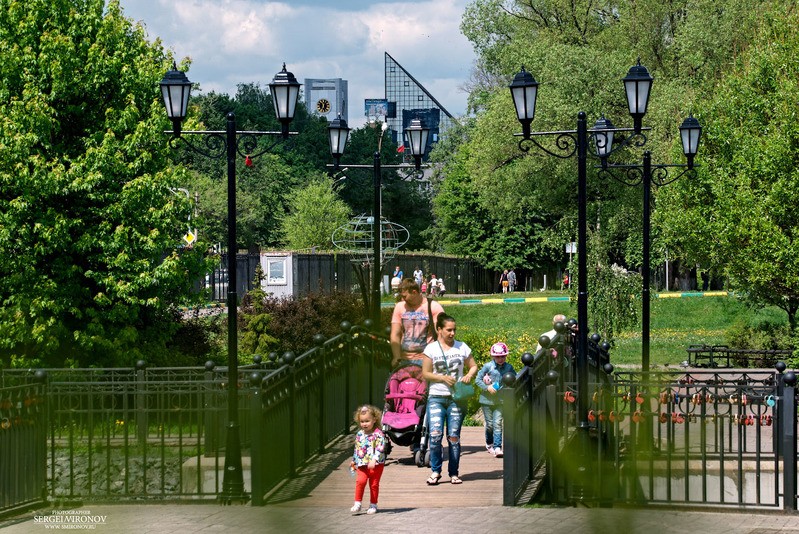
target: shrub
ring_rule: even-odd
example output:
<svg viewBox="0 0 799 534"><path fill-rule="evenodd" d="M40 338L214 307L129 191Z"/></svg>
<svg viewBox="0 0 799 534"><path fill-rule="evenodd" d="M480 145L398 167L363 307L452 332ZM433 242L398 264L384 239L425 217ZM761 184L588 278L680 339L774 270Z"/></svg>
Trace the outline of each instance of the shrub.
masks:
<svg viewBox="0 0 799 534"><path fill-rule="evenodd" d="M770 350L780 350L791 349L796 346L795 339L791 332L785 312L773 307L758 310L756 314L747 320L739 320L725 332L725 338L729 347L739 349ZM775 362L771 360L745 358L735 362L737 365L759 367L773 367Z"/></svg>
<svg viewBox="0 0 799 534"><path fill-rule="evenodd" d="M353 294L338 292L330 294L312 294L302 298L269 296L258 289L246 294L242 301L239 323L242 352L261 353L272 351L292 351L299 355L314 346L313 337L317 334L321 334L328 338L340 333L340 325L342 321L359 322L363 320L363 306L361 300Z"/></svg>
<svg viewBox="0 0 799 534"><path fill-rule="evenodd" d="M609 266L609 260L612 256L609 245L597 234L592 234L587 263L595 267L587 270L587 284L589 293L587 306L591 330L598 333L613 346L618 335L638 324L641 299L642 276L638 272L630 271L615 263ZM569 289L572 302L577 302L579 281L574 275Z"/></svg>
<svg viewBox="0 0 799 534"><path fill-rule="evenodd" d="M154 366L202 366L207 360L220 361L224 359L223 347L226 348L226 336L227 314L222 314L204 317L196 311L193 313L178 320L178 327L176 333L167 345L166 358L162 364L159 359L147 358L148 364Z"/></svg>
<svg viewBox="0 0 799 534"><path fill-rule="evenodd" d="M775 308L766 308L758 311L752 318L745 321L738 321L726 331L725 335L728 345L735 348L746 349L762 349L766 350L790 348L793 344L786 314Z"/></svg>

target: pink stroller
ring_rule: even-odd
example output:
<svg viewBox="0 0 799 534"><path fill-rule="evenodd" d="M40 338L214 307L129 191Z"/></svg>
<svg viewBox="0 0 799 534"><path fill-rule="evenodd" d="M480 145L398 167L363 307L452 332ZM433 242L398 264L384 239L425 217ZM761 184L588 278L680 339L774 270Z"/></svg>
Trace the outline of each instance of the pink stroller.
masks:
<svg viewBox="0 0 799 534"><path fill-rule="evenodd" d="M403 364L392 372L388 380L385 391L385 406L382 420L383 430L391 442L401 446L408 446L413 454L416 465L421 467L429 464L430 453L427 447L425 414L426 416L427 384L422 378L422 371L420 366L411 363Z"/></svg>

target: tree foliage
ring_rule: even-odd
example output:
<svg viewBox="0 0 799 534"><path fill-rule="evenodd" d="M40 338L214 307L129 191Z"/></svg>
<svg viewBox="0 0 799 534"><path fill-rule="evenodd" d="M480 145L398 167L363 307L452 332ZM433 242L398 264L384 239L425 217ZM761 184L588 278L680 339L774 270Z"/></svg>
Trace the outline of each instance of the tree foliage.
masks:
<svg viewBox="0 0 799 534"><path fill-rule="evenodd" d="M480 217L480 239L466 252L490 259L491 265L497 268L512 266L530 268L555 265L565 266L564 244L576 240L576 158L560 160L533 149L528 155L521 151L511 133L519 129L507 86L513 74L523 66L541 82L534 129L541 131L575 129L577 112L584 109L592 121L603 115L621 125L629 122L620 79L635 59L634 55L607 45L606 41L615 31L616 19L596 10L593 2L509 2L486 0L474 2L465 15L462 27L484 57L478 64L491 71L485 78L505 82L481 89L479 114L458 148L458 156L442 172L451 183L442 187L450 191L460 183L469 184L469 190L462 192L481 210L472 212L471 217ZM608 261L629 264L624 252L640 241L640 212L624 208L640 198L619 184L598 182L592 175L588 208L589 220L598 222L601 231L613 231L614 245L607 250L614 255ZM445 225L454 220L444 199L436 197L437 220ZM541 141L557 152L553 138ZM454 229L445 228L443 234L458 235ZM615 216L624 213L623 225Z"/></svg>
<svg viewBox="0 0 799 534"><path fill-rule="evenodd" d="M185 231L190 205L169 188L177 186L183 174L169 165L164 129L167 123L158 94L158 82L171 61L159 43L149 44L141 27L133 25L121 12L118 2L99 0L0 1L0 258L0 347L3 365L103 364L134 360L146 346L163 347L173 322L168 312L170 304L182 299L202 269L202 253L176 250Z"/></svg>
<svg viewBox="0 0 799 534"><path fill-rule="evenodd" d="M641 293L642 277L639 273L628 271L617 264L607 265L607 258L610 254L608 250L608 242L603 242L600 235L594 231L589 238L587 284L591 289L588 305L588 314L591 331L599 333L608 342L613 343L617 334L638 324L642 300L636 297ZM574 269L570 283L571 298L576 302L579 283L578 273Z"/></svg>
<svg viewBox="0 0 799 534"><path fill-rule="evenodd" d="M702 166L697 181L684 180L653 191L652 265L669 259L731 277L733 287L761 303L782 305L794 325L797 307L794 239L795 127L790 106L796 101L795 40L796 10L793 2L687 0L599 2L595 0L474 0L467 9L460 27L479 55L469 84L469 107L476 117L436 150L443 167L436 181L435 216L444 251L479 256L494 268L566 265L563 244L577 240L576 158L557 159L534 147L526 153L510 133L519 131L507 85L522 66L540 82L533 131L574 130L579 109L586 112L590 125L602 115L618 126L630 125L620 79L638 57L655 78L644 126L654 164L682 163L677 127L691 111L702 121L706 136L696 162ZM622 270L651 268L643 265L641 188L600 179L589 163L587 213L591 241L589 245L589 303L594 326L612 337L626 319L636 320L636 300L617 296L640 286L640 277L612 276L614 263ZM615 155L613 162L642 165L641 150L634 146ZM559 153L554 137L536 137L548 149Z"/></svg>
<svg viewBox="0 0 799 534"><path fill-rule="evenodd" d="M328 177L321 175L303 188L297 190L289 202L291 212L282 219L282 233L284 237L284 241L289 249L298 250L317 248L321 250L333 250L332 235L337 228L346 224L350 216L350 209L336 194L332 187L332 180Z"/></svg>
<svg viewBox="0 0 799 534"><path fill-rule="evenodd" d="M786 311L792 329L796 329L796 315L799 308L799 245L796 238L799 225L799 172L799 126L796 121L795 105L799 97L799 88L796 81L799 74L799 16L795 9L764 11L757 38L738 59L730 72L716 88L701 116L703 124L702 167L696 180L681 182L665 194L659 216L665 237L675 252L684 258L723 271L729 279L730 286L755 304L777 306Z"/></svg>
<svg viewBox="0 0 799 534"><path fill-rule="evenodd" d="M575 129L577 112L586 111L590 126L603 115L618 127L630 125L621 79L638 58L656 78L644 124L654 163L683 162L676 128L691 111L700 116L706 97L750 46L759 29L758 22L771 3L734 0L722 4L709 0L595 2L591 0L474 0L467 9L460 27L479 54L470 87L469 103L476 116L458 136L454 146L439 146L439 159L445 163L436 184L435 213L438 233L446 236L444 251L470 254L488 259L493 267L554 265L565 266L564 244L576 240L576 158L556 159L533 147L528 153L521 150L512 134L520 130L507 86L522 65L540 84L533 131L555 131ZM642 267L642 211L640 189L599 179L589 160L587 219L602 240L605 265L616 263L628 269ZM664 260L666 245L657 226L653 228L653 264ZM641 150L633 147L615 155L615 162L641 164ZM540 142L557 153L554 137L538 137ZM791 3L779 2L778 12ZM463 237L467 225L473 231Z"/></svg>
<svg viewBox="0 0 799 534"><path fill-rule="evenodd" d="M316 346L314 339L315 334L321 334L328 338L340 334L342 321L348 321L354 324L363 320L362 304L356 295L351 293L335 292L331 294L315 293L302 298L284 297L280 298L265 294L262 290L256 289L246 294L241 303L242 352L245 359L257 353L263 356L274 350L289 350L298 355Z"/></svg>
<svg viewBox="0 0 799 534"><path fill-rule="evenodd" d="M255 250L282 246L280 221L289 211L290 200L296 190L305 186L311 178L319 173L329 156L326 138L326 121L308 114L304 106L298 104L292 130L298 132L285 142L275 136L261 136L247 166L246 154L241 156L236 166L237 222L237 247ZM234 113L237 131L252 131L275 132L281 129L275 117L269 91L254 83L241 83L234 97L213 92L193 97L190 103L190 118L206 130L225 130L228 113ZM211 242L227 244L228 209L227 204L228 176L225 158L209 157L186 147L179 152L178 160L192 170L188 188L197 193L199 215L202 221L201 233ZM201 138L186 136L189 143L197 145L205 141Z"/></svg>
<svg viewBox="0 0 799 534"><path fill-rule="evenodd" d="M327 121L308 113L304 105L299 105L291 128L299 133L286 143L276 143L265 137L256 153L265 150L266 154L253 159L250 168L240 164L237 169L237 235L239 248L280 247L288 245L282 240L287 234L281 231L281 222L291 211L292 200L332 161L329 151ZM334 178L347 178L337 183L336 192L355 214L371 212L373 208L372 170L347 168L347 164L372 165L374 152L380 147L382 165L394 165L403 161L392 142L379 139L380 130L366 126L352 131L342 162L342 169ZM239 130L275 131L279 129L268 91L253 83L239 84L235 97L211 93L194 98L191 105L191 116L207 129L224 129L227 113L234 112ZM383 216L406 227L410 233L409 250L426 248L422 234L432 223L429 195L415 182L390 169L382 172L382 196ZM206 224L204 230L212 242L226 243L227 221L226 194L222 194L226 186L226 165L185 149L179 159L194 171L191 188L199 193L199 207Z"/></svg>

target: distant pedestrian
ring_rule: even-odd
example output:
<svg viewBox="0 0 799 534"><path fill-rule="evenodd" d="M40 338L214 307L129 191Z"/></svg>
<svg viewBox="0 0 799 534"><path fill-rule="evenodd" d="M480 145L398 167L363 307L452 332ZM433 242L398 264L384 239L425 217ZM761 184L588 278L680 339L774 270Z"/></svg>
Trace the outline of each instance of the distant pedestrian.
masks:
<svg viewBox="0 0 799 534"><path fill-rule="evenodd" d="M428 286L429 291L431 296L436 296L438 292L438 279L434 273L431 276Z"/></svg>
<svg viewBox="0 0 799 534"><path fill-rule="evenodd" d="M391 280L391 284L392 292L396 297L398 292L398 288L400 284L403 277L403 272L398 265L396 266L393 274Z"/></svg>
<svg viewBox="0 0 799 534"><path fill-rule="evenodd" d="M509 284L508 275L508 271L506 268L501 275L500 278L500 285L502 293L507 293L508 291Z"/></svg>
<svg viewBox="0 0 799 534"><path fill-rule="evenodd" d="M512 365L507 362L508 348L506 344L501 341L492 345L489 352L492 360L484 365L478 373L475 382L481 391L479 399L485 422L485 440L487 452L498 458L503 456L502 446L503 426L503 418L501 398L496 394L502 388L502 377L509 372L515 377L516 373Z"/></svg>
<svg viewBox="0 0 799 534"><path fill-rule="evenodd" d="M508 272L507 279L508 277L508 282L509 292L513 292L516 286L516 275L512 268Z"/></svg>
<svg viewBox="0 0 799 534"><path fill-rule="evenodd" d="M542 334L542 336L548 337L550 341L554 340L557 333L555 326L558 322L562 323L566 323L566 316L562 314L556 314L552 320L552 329ZM536 353L542 349L542 347L539 342L536 347Z"/></svg>
<svg viewBox="0 0 799 534"><path fill-rule="evenodd" d="M446 291L446 287L444 283L443 278L439 278L438 281L438 297L442 297L445 295Z"/></svg>
<svg viewBox="0 0 799 534"><path fill-rule="evenodd" d="M370 505L366 513L373 514L377 512L379 485L385 463L385 456L386 438L381 429L382 412L374 406L365 405L357 409L353 419L360 429L356 434L353 458L350 465L350 469L355 472L356 479L354 504L350 510L353 514L361 511L364 492L368 481L370 492Z"/></svg>
<svg viewBox="0 0 799 534"><path fill-rule="evenodd" d="M422 269L417 266L413 273L413 277L417 284L420 286L422 285L424 279L424 275Z"/></svg>

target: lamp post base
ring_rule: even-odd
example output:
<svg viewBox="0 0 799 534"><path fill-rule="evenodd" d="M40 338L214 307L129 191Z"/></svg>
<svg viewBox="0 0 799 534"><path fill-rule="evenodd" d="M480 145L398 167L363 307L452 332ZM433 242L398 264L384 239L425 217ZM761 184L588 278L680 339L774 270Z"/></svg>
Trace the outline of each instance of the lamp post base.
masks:
<svg viewBox="0 0 799 534"><path fill-rule="evenodd" d="M234 503L246 504L250 499L244 488L243 473L239 432L239 426L235 423L230 423L227 428L227 435L225 457L225 466L223 478L223 487L222 492L218 495L217 500L222 504L228 505Z"/></svg>

